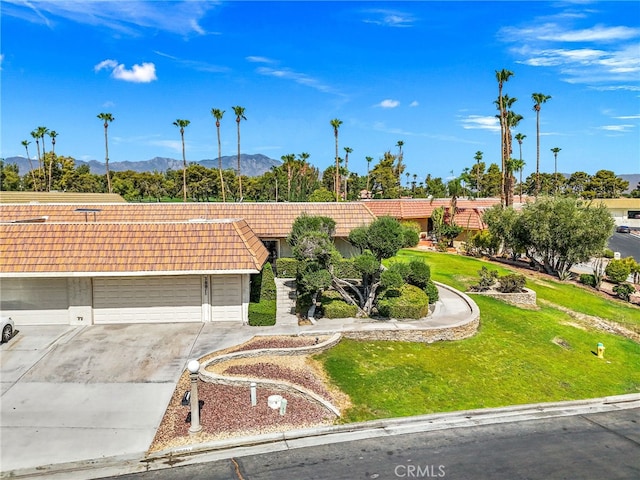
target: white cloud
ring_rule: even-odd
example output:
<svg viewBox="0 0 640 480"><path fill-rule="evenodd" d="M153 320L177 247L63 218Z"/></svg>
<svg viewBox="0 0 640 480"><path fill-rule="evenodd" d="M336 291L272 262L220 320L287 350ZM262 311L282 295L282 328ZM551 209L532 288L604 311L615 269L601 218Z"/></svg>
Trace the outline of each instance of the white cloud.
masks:
<svg viewBox="0 0 640 480"><path fill-rule="evenodd" d="M104 69L111 69L111 76L116 79L136 83L149 83L157 79L155 67L154 63L145 62L140 65L134 64L131 69L127 69L124 64L119 64L116 60L108 59L101 62L94 67L94 71L97 72Z"/></svg>
<svg viewBox="0 0 640 480"><path fill-rule="evenodd" d="M599 127L599 129L612 132L627 132L633 129L635 125L625 124L621 125L607 125Z"/></svg>
<svg viewBox="0 0 640 480"><path fill-rule="evenodd" d="M256 72L261 75L268 76L294 81L294 82L317 90L326 93L338 94L333 88L306 74L294 71L287 68L283 68L277 69L269 67L257 67Z"/></svg>
<svg viewBox="0 0 640 480"><path fill-rule="evenodd" d="M375 105L376 107L387 108L395 108L399 106L400 102L397 100L390 99L386 99Z"/></svg>
<svg viewBox="0 0 640 480"><path fill-rule="evenodd" d="M419 106L419 102L414 100L415 101L413 101L408 105L411 107L415 107Z"/></svg>
<svg viewBox="0 0 640 480"><path fill-rule="evenodd" d="M248 56L244 58L249 62L256 63L262 63L271 64L276 63L275 61L266 57L260 56Z"/></svg>
<svg viewBox="0 0 640 480"><path fill-rule="evenodd" d="M498 120L495 116L490 116L470 115L461 119L461 124L464 129L479 129L488 130L496 132L500 132L500 126Z"/></svg>
<svg viewBox="0 0 640 480"><path fill-rule="evenodd" d="M397 11L381 9L376 9L372 10L367 10L365 13L369 16L363 20L363 22L382 26L395 27L411 27L415 21L414 17L412 15Z"/></svg>

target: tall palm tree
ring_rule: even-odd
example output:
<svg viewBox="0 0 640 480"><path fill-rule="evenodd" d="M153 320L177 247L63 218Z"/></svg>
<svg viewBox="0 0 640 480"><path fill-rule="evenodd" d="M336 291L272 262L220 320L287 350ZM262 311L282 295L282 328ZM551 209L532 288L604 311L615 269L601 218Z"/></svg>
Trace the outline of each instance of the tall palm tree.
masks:
<svg viewBox="0 0 640 480"><path fill-rule="evenodd" d="M180 132L182 144L183 168L183 202L187 203L187 190L186 173L187 165L185 151L184 133L184 129L190 124L190 120L178 119L172 123L181 130L179 130Z"/></svg>
<svg viewBox="0 0 640 480"><path fill-rule="evenodd" d="M108 128L110 123L115 120L115 119L111 113L100 113L96 117L103 121L104 132L105 140L105 163L107 182L108 189L108 193L112 193L112 187L109 168L108 140Z"/></svg>
<svg viewBox="0 0 640 480"><path fill-rule="evenodd" d="M280 157L283 162L283 166L285 166L287 171L287 201L291 202L291 190L292 172L295 161L295 154L288 154Z"/></svg>
<svg viewBox="0 0 640 480"><path fill-rule="evenodd" d="M373 157L367 156L365 158L367 162L367 196L369 196L370 188L370 165L373 160Z"/></svg>
<svg viewBox="0 0 640 480"><path fill-rule="evenodd" d="M477 198L479 197L481 188L480 187L481 178L480 177L480 163L482 160L483 156L483 152L481 151L477 151L474 157L476 161L476 183L477 181L476 190L477 190L476 197Z"/></svg>
<svg viewBox="0 0 640 480"><path fill-rule="evenodd" d="M519 178L519 191L520 203L522 203L522 171L525 165L525 163L522 158L522 145L523 141L527 136L521 133L517 133L514 138L518 141L519 147L519 161L516 170L519 170L520 175Z"/></svg>
<svg viewBox="0 0 640 480"><path fill-rule="evenodd" d="M550 150L553 152L554 156L554 182L555 184L554 195L557 195L558 187L557 165L557 158L558 154L561 150L561 148L555 147Z"/></svg>
<svg viewBox="0 0 640 480"><path fill-rule="evenodd" d="M44 137L49 132L49 128L42 126L38 126L36 130L38 138L42 141L42 168L41 175L43 184L46 180L45 175L45 168L47 167L46 162L46 153ZM48 186L48 181L47 184Z"/></svg>
<svg viewBox="0 0 640 480"><path fill-rule="evenodd" d="M34 191L38 190L37 189L36 179L35 174L32 163L29 153L28 148L28 144L32 143L27 140L23 140L21 143L25 148L28 161L29 162L30 172L32 176L33 184Z"/></svg>
<svg viewBox="0 0 640 480"><path fill-rule="evenodd" d="M536 181L535 196L537 197L540 191L540 115L541 105L545 103L552 98L550 95L546 95L541 93L533 93L531 96L534 103L534 107L533 108L536 112L536 135L537 140L536 159Z"/></svg>
<svg viewBox="0 0 640 480"><path fill-rule="evenodd" d="M34 190L38 191L40 188L40 181L41 183L43 177L42 172L42 157L40 157L40 133L39 135L38 130L37 128L31 132L31 136L36 142L36 146L38 150L38 187Z"/></svg>
<svg viewBox="0 0 640 480"><path fill-rule="evenodd" d="M499 89L498 103L500 124L501 128L501 153L502 151L501 160L502 167L501 194L501 206L505 204L504 188L505 178L505 169L507 157L505 153L506 149L505 144L506 114L505 106L503 100L503 96L502 92L504 83L508 81L510 77L515 74L507 69L503 69L499 71L495 71L495 74Z"/></svg>
<svg viewBox="0 0 640 480"><path fill-rule="evenodd" d="M345 200L348 200L348 179L349 175L348 162L349 154L353 152L353 149L349 147L344 147L345 153L345 181L344 190Z"/></svg>
<svg viewBox="0 0 640 480"><path fill-rule="evenodd" d="M52 187L52 176L53 174L52 167L55 160L55 148L57 133L56 131L49 131L48 134L51 140L52 148L52 157L49 163L48 176L48 190L50 191Z"/></svg>
<svg viewBox="0 0 640 480"><path fill-rule="evenodd" d="M223 203L226 202L226 198L224 182L222 168L221 149L220 130L220 121L223 117L225 111L223 110L212 108L211 113L216 120L217 135L218 147L218 162L219 172Z"/></svg>
<svg viewBox="0 0 640 480"><path fill-rule="evenodd" d="M402 185L401 184L401 175L402 171L403 153L402 148L404 144L403 140L398 140L400 141L397 141L396 145L399 149L398 159L397 166L397 170L396 175L397 173L398 186Z"/></svg>
<svg viewBox="0 0 640 480"><path fill-rule="evenodd" d="M506 133L507 151L507 155L508 161L513 159L511 157L512 151L512 138L511 129L516 127L523 118L524 117L510 110L507 113L507 129ZM505 174L505 186L506 206L511 206L513 203L514 187L513 189L514 184L513 171L514 171L513 164L511 164L512 169L507 168Z"/></svg>
<svg viewBox="0 0 640 480"><path fill-rule="evenodd" d="M237 130L238 149L237 166L237 170L239 185L239 198L241 202L243 199L242 181L241 174L241 161L240 138L240 124L241 120L246 120L244 113L246 108L239 106L234 106L233 109L236 116Z"/></svg>
<svg viewBox="0 0 640 480"><path fill-rule="evenodd" d="M340 193L340 186L339 175L340 167L339 163L338 146L338 135L340 126L343 122L337 118L330 121L330 125L333 127L335 140L335 173L334 177L336 201L337 202L339 201Z"/></svg>

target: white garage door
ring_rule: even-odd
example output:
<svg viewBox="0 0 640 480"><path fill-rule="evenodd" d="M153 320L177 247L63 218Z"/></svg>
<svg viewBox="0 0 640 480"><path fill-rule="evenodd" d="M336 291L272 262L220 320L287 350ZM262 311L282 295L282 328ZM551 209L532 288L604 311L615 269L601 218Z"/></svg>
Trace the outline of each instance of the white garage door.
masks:
<svg viewBox="0 0 640 480"><path fill-rule="evenodd" d="M177 277L137 277L93 278L93 286L94 324L117 323L202 322L202 305L201 278L197 276Z"/></svg>
<svg viewBox="0 0 640 480"><path fill-rule="evenodd" d="M56 324L69 324L67 278L4 278L0 283L0 309L3 315L9 316L19 325Z"/></svg>
<svg viewBox="0 0 640 480"><path fill-rule="evenodd" d="M242 277L239 275L212 275L211 303L212 313L211 317L212 321L243 321L242 310Z"/></svg>

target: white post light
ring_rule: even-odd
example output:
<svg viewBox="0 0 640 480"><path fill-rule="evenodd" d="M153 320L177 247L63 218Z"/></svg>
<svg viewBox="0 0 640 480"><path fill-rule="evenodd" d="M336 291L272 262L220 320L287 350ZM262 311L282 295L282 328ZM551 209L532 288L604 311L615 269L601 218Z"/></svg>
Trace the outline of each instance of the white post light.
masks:
<svg viewBox="0 0 640 480"><path fill-rule="evenodd" d="M191 387L190 403L191 409L191 424L189 428L189 433L194 434L199 432L203 429L200 423L199 412L199 403L197 386L198 376L200 365L196 359L189 361L187 367L190 373Z"/></svg>
<svg viewBox="0 0 640 480"><path fill-rule="evenodd" d="M251 382L250 387L250 392L251 404L252 406L256 406L257 402L256 387L256 382Z"/></svg>

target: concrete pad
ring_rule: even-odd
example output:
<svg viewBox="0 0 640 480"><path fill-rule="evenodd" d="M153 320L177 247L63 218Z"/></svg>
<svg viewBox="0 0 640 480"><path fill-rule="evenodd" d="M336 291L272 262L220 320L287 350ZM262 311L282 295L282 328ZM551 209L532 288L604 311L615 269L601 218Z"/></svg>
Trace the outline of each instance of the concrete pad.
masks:
<svg viewBox="0 0 640 480"><path fill-rule="evenodd" d="M21 382L3 396L1 408L1 463L3 471L49 464L146 451L150 444L175 387L174 383L156 384L77 384L25 383Z"/></svg>
<svg viewBox="0 0 640 480"><path fill-rule="evenodd" d="M235 322L213 322L204 325L194 344L191 353L191 358L199 358L209 353L227 348L244 343L259 333L252 327L244 327Z"/></svg>

